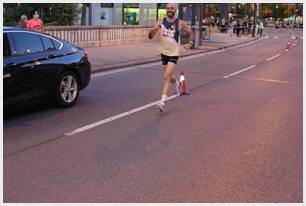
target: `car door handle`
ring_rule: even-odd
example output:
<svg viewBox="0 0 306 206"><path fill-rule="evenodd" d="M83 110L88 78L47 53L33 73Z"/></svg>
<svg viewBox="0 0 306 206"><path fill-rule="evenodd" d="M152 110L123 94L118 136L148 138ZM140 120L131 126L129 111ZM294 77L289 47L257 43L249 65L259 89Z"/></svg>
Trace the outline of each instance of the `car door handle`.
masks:
<svg viewBox="0 0 306 206"><path fill-rule="evenodd" d="M12 66L16 66L18 64L14 63L9 63L5 65L7 66L6 67Z"/></svg>
<svg viewBox="0 0 306 206"><path fill-rule="evenodd" d="M3 78L5 79L6 78L10 78L11 76L11 74L9 73L5 74L4 74Z"/></svg>

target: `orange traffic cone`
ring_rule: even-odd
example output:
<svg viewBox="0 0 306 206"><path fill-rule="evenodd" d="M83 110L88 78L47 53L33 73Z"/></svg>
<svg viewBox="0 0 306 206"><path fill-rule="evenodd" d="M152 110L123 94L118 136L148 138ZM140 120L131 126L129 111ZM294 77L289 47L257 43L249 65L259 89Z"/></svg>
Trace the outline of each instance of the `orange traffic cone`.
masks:
<svg viewBox="0 0 306 206"><path fill-rule="evenodd" d="M287 49L290 49L291 47L290 41L288 41L287 45Z"/></svg>
<svg viewBox="0 0 306 206"><path fill-rule="evenodd" d="M184 75L184 71L182 69L180 72L180 77L179 81L180 85L180 95L189 95L190 93L191 92L187 91L187 87L186 80Z"/></svg>

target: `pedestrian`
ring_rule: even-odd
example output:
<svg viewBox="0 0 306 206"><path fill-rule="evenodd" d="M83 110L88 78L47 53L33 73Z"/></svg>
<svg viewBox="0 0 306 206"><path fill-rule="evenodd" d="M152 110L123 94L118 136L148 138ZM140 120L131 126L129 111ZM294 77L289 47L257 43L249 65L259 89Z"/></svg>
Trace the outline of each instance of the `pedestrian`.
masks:
<svg viewBox="0 0 306 206"><path fill-rule="evenodd" d="M260 37L262 37L263 31L264 26L263 21L260 21L259 25L259 29Z"/></svg>
<svg viewBox="0 0 306 206"><path fill-rule="evenodd" d="M148 38L152 39L159 30L160 34L160 45L159 49L161 53L161 60L164 67L164 71L163 75L164 79L163 83L162 96L160 102L156 105L160 112L164 112L165 103L165 99L166 101L169 91L170 87L170 83L175 84L176 88L176 94L178 95L180 94L179 81L175 77L173 73L175 69L179 56L179 36L181 31L184 30L189 34L189 43L185 44L184 47L186 49L191 49L194 42L194 37L195 37L194 33L191 29L187 24L187 23L175 17L176 8L175 4L168 3L166 7L166 11L167 15L166 17L157 21L153 29L149 33Z"/></svg>
<svg viewBox="0 0 306 206"><path fill-rule="evenodd" d="M240 37L240 29L241 23L240 25L240 20L238 19L236 26L236 33L237 37Z"/></svg>
<svg viewBox="0 0 306 206"><path fill-rule="evenodd" d="M17 27L20 28L27 29L27 20L28 22L27 17L26 15L22 15L20 18L19 22L17 23Z"/></svg>
<svg viewBox="0 0 306 206"><path fill-rule="evenodd" d="M230 20L229 25L229 32L230 36L234 36L233 35L234 28L232 20Z"/></svg>
<svg viewBox="0 0 306 206"><path fill-rule="evenodd" d="M252 21L253 20L249 19L248 24L248 35L251 35L252 31Z"/></svg>
<svg viewBox="0 0 306 206"><path fill-rule="evenodd" d="M236 19L234 19L233 24L233 33L236 33L237 23Z"/></svg>
<svg viewBox="0 0 306 206"><path fill-rule="evenodd" d="M27 24L27 28L31 30L43 31L43 21L39 18L39 14L38 11L34 11L36 12L32 13L32 16L33 18L29 20Z"/></svg>
<svg viewBox="0 0 306 206"><path fill-rule="evenodd" d="M256 27L256 33L258 37L259 34L259 22L257 20Z"/></svg>
<svg viewBox="0 0 306 206"><path fill-rule="evenodd" d="M221 31L222 33L226 31L226 27L225 29L226 23L225 18L222 18L221 23Z"/></svg>
<svg viewBox="0 0 306 206"><path fill-rule="evenodd" d="M246 34L247 32L247 23L246 19L244 19L243 24L243 34Z"/></svg>

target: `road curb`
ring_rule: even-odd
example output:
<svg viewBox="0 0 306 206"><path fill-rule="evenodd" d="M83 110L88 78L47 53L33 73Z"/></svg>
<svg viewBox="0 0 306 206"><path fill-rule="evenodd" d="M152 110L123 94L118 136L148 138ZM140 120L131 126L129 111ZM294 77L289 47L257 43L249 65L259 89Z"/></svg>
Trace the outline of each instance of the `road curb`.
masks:
<svg viewBox="0 0 306 206"><path fill-rule="evenodd" d="M155 57L157 58L154 58L143 60L134 61L126 63L115 64L101 67L96 68L91 70L91 74L100 73L98 72L107 71L118 69L124 67L128 67L141 65L145 64L152 63L160 61L160 57ZM259 39L259 37L254 38L254 39L237 43L229 45L220 46L216 48L207 50L201 50L201 49L191 52L179 55L181 56L179 57L185 57L199 54L204 53L208 53L214 51L225 49L249 43L255 41Z"/></svg>

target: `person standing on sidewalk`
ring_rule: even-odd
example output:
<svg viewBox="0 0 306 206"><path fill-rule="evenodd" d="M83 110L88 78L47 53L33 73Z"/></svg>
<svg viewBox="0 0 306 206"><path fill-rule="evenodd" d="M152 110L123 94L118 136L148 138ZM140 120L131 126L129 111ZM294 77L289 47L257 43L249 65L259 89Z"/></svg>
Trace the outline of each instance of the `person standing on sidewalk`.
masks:
<svg viewBox="0 0 306 206"><path fill-rule="evenodd" d="M27 24L27 28L31 30L34 30L42 32L43 30L43 21L39 18L39 14L38 11L35 11L32 15L33 18L28 21Z"/></svg>
<svg viewBox="0 0 306 206"><path fill-rule="evenodd" d="M19 23L18 21L17 26L18 28L27 29L27 20L28 22L27 17L26 15L22 15L20 18Z"/></svg>
<svg viewBox="0 0 306 206"><path fill-rule="evenodd" d="M194 42L194 37L195 37L194 33L185 21L180 20L175 17L176 8L175 4L168 3L166 7L167 17L158 20L153 29L149 33L148 38L152 39L159 30L161 35L160 41L160 45L159 49L161 53L161 60L164 67L164 76L163 74L164 79L162 93L161 101L157 104L157 108L163 113L165 105L165 100L166 100L169 92L170 84L171 83L176 85L176 92L179 96L179 83L173 74L178 60L179 52L179 35L181 30L185 30L189 35L190 40L189 43L184 45L184 49L191 49Z"/></svg>
<svg viewBox="0 0 306 206"><path fill-rule="evenodd" d="M234 27L233 22L234 21L230 20L229 25L229 30L228 30L231 37L233 36L234 32Z"/></svg>
<svg viewBox="0 0 306 206"><path fill-rule="evenodd" d="M237 37L240 37L240 31L241 27L240 20L239 18L236 25L236 33Z"/></svg>
<svg viewBox="0 0 306 206"><path fill-rule="evenodd" d="M261 38L263 34L263 32L264 26L263 21L260 21L259 26L259 32Z"/></svg>
<svg viewBox="0 0 306 206"><path fill-rule="evenodd" d="M234 19L233 24L233 34L237 33L236 32L237 26L237 21L238 20Z"/></svg>

